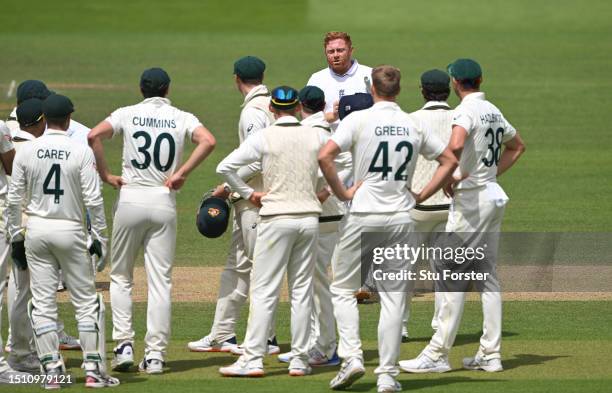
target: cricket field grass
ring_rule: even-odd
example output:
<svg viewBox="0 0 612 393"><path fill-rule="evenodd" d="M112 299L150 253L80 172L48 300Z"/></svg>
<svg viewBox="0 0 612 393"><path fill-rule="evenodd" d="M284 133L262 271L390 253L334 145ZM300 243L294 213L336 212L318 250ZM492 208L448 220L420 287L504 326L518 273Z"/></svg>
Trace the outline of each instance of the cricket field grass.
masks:
<svg viewBox="0 0 612 393"><path fill-rule="evenodd" d="M224 264L229 238L228 233L216 240L205 239L195 230L195 211L203 193L221 181L213 172L218 162L238 144L237 123L242 98L233 83L233 61L244 55L257 55L266 61L265 83L271 87L284 84L301 89L312 73L326 66L322 46L323 34L331 29L350 32L358 61L366 65L393 64L402 70L402 90L398 103L408 112L420 108L419 77L424 70L444 67L458 57L476 58L484 68L483 90L520 132L528 147L525 156L499 180L510 197L502 230L520 232L612 232L612 152L610 94L612 87L612 3L604 0L380 1L263 1L135 0L131 1L3 0L0 9L0 119L5 119L15 105L15 85L26 79L42 79L53 90L69 96L75 105L74 119L92 127L117 108L140 101L138 84L143 69L160 65L171 76L170 98L175 106L194 113L217 137L217 150L189 177L178 197L178 231L176 267L219 267ZM457 344L451 355L452 372L439 375L399 375L405 391L442 392L608 392L612 390L612 301L508 301L504 303L503 373L489 374L459 370L461 358L476 352L481 320L478 302L468 302ZM202 303L178 302L173 305L173 333L168 358L169 373L158 376L124 374L118 390L150 393L200 391L209 392L324 392L336 369L323 367L307 378L289 379L283 366L272 358L266 360L267 377L259 380L230 379L219 376L217 367L231 363L232 355L189 353L185 343L206 334L213 320L214 298ZM375 391L377 304L361 307L367 374L351 390ZM431 301L414 302L410 342L402 345L402 360L416 356L430 337ZM278 319L279 339L285 351L289 340L288 305L281 303ZM120 170L121 141L113 140L104 146L113 170ZM146 304L137 302L135 320L139 337L136 349L141 356ZM67 352L69 367L79 383L69 391L83 389L78 352ZM61 310L69 331L76 334L71 305L62 304ZM105 185L104 194L108 221L117 192ZM201 275L201 287L217 286L218 275ZM0 386L1 391L39 391L39 387ZM239 338L244 336L246 308L241 319ZM458 105L457 97L450 98L451 106ZM110 339L110 315L106 339Z"/></svg>

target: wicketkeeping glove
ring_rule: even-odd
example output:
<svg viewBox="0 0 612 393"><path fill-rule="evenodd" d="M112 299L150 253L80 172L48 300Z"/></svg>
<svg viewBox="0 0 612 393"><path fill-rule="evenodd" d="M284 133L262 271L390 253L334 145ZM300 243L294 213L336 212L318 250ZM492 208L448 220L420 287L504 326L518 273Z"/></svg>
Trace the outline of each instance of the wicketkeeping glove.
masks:
<svg viewBox="0 0 612 393"><path fill-rule="evenodd" d="M107 240L105 237L97 235L92 230L91 237L91 242L88 241L88 248L89 252L93 259L96 266L96 270L99 272L103 271L106 265L107 261Z"/></svg>
<svg viewBox="0 0 612 393"><path fill-rule="evenodd" d="M12 250L11 254L13 261L17 267L21 270L27 270L28 266L25 251L24 239L19 241L15 241L11 243Z"/></svg>

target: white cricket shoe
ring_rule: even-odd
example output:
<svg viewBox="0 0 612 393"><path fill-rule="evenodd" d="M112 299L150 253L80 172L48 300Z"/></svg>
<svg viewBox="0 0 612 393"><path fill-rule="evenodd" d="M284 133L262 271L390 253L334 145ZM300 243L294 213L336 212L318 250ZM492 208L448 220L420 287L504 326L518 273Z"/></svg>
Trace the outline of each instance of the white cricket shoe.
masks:
<svg viewBox="0 0 612 393"><path fill-rule="evenodd" d="M81 350L81 348L80 341L76 338L67 334L66 332L62 330L61 332L58 332L59 345L59 349L62 350Z"/></svg>
<svg viewBox="0 0 612 393"><path fill-rule="evenodd" d="M138 368L140 372L145 372L148 374L159 374L163 373L164 362L162 360L153 358L149 359L145 357L139 364Z"/></svg>
<svg viewBox="0 0 612 393"><path fill-rule="evenodd" d="M447 358L445 357L440 357L436 362L424 354L422 352L418 357L413 359L401 361L399 363L399 367L404 371L411 373L441 373L446 372L451 370L451 368Z"/></svg>
<svg viewBox="0 0 612 393"><path fill-rule="evenodd" d="M401 384L392 376L388 374L379 374L377 381L377 393L386 393L401 392L402 388Z"/></svg>
<svg viewBox="0 0 612 393"><path fill-rule="evenodd" d="M498 372L503 371L503 367L501 361L501 359L497 358L488 360L483 358L479 356L469 357L463 359L463 366L465 369L476 370L483 370L489 372Z"/></svg>
<svg viewBox="0 0 612 393"><path fill-rule="evenodd" d="M13 370L30 373L36 374L40 372L41 364L36 354L32 353L18 359L14 354L10 355L7 360L8 363Z"/></svg>
<svg viewBox="0 0 612 393"><path fill-rule="evenodd" d="M300 367L297 367L289 368L289 376L297 377L309 375L312 373L312 367L308 366L304 368Z"/></svg>
<svg viewBox="0 0 612 393"><path fill-rule="evenodd" d="M325 354L313 347L308 352L309 357L308 360L309 365L314 367L335 366L340 364L340 359L337 354L337 352L334 352L333 356L330 358Z"/></svg>
<svg viewBox="0 0 612 393"><path fill-rule="evenodd" d="M290 362L291 358L291 351L290 351L278 355L277 358L279 362L288 363Z"/></svg>
<svg viewBox="0 0 612 393"><path fill-rule="evenodd" d="M219 368L219 372L224 376L233 377L264 377L264 372L263 365L260 360L260 362L252 362L250 363L245 360L243 356L240 356L236 362L229 366Z"/></svg>
<svg viewBox="0 0 612 393"><path fill-rule="evenodd" d="M67 381L65 374L65 370L63 366L59 366L55 367L45 370L45 377L42 385L45 390L53 390L60 389L63 382Z"/></svg>
<svg viewBox="0 0 612 393"><path fill-rule="evenodd" d="M134 364L134 353L133 346L132 342L128 341L122 341L118 346L113 349L113 359L111 362L111 367L113 371L128 371L130 367Z"/></svg>
<svg viewBox="0 0 612 393"><path fill-rule="evenodd" d="M362 360L358 358L352 358L342 364L341 368L337 375L330 381L330 388L334 390L342 390L351 386L351 385L365 374L365 369Z"/></svg>
<svg viewBox="0 0 612 393"><path fill-rule="evenodd" d="M277 342L276 337L272 338L274 339L268 340L268 344L267 353L269 355L273 355L280 354L280 347L279 347ZM243 355L244 353L244 346L242 345L237 345L229 351L235 355Z"/></svg>
<svg viewBox="0 0 612 393"><path fill-rule="evenodd" d="M91 364L84 364L83 366L85 369L85 387L90 388L116 387L120 384L119 380L106 374L101 371L99 365L95 363Z"/></svg>
<svg viewBox="0 0 612 393"><path fill-rule="evenodd" d="M237 347L236 337L233 337L225 341L221 342L217 342L209 335L203 337L199 340L190 342L187 345L188 349L193 352L230 352L233 348Z"/></svg>

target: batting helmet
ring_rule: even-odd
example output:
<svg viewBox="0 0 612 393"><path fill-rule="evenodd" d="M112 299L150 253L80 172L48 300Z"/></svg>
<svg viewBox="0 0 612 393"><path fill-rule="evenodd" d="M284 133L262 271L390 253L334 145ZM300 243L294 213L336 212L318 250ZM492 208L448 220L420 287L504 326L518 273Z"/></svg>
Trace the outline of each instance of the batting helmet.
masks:
<svg viewBox="0 0 612 393"><path fill-rule="evenodd" d="M200 204L196 218L196 225L200 233L204 236L210 238L216 238L222 235L226 230L228 226L230 211L230 205L222 198L212 196L210 192L205 194Z"/></svg>
<svg viewBox="0 0 612 393"><path fill-rule="evenodd" d="M369 108L374 104L373 99L371 95L366 93L356 93L356 94L344 96L340 100L338 109L339 119L342 120L351 113L357 111Z"/></svg>

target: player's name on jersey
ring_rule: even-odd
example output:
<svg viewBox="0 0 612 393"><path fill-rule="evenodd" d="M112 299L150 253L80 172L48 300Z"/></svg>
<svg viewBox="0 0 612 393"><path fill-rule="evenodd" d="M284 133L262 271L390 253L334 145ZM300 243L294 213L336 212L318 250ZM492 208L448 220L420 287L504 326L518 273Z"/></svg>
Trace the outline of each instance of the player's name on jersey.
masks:
<svg viewBox="0 0 612 393"><path fill-rule="evenodd" d="M490 113L488 114L482 115L480 116L480 120L482 124L493 123L500 123L502 122L502 118L501 114L497 113Z"/></svg>
<svg viewBox="0 0 612 393"><path fill-rule="evenodd" d="M145 117L139 117L135 116L132 120L132 124L136 126L146 127L159 128L176 128L176 123L174 119L160 119Z"/></svg>
<svg viewBox="0 0 612 393"><path fill-rule="evenodd" d="M37 150L36 155L38 159L51 159L68 160L71 153L71 152L65 150L49 149L42 149L42 148Z"/></svg>
<svg viewBox="0 0 612 393"><path fill-rule="evenodd" d="M380 136L409 136L409 127L400 126L386 125L384 126L375 126L375 135Z"/></svg>

